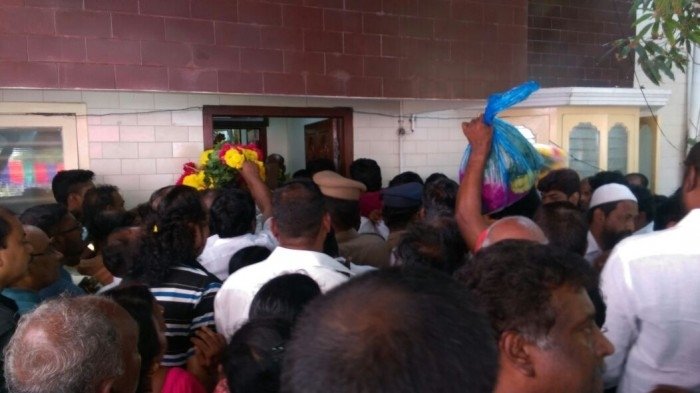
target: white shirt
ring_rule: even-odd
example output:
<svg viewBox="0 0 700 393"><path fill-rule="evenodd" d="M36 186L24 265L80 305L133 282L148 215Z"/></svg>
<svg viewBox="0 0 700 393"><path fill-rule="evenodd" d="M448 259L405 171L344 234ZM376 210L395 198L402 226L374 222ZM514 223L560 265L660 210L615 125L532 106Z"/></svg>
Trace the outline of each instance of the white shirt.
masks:
<svg viewBox="0 0 700 393"><path fill-rule="evenodd" d="M386 225L383 220L380 221L376 224L371 220L366 217L362 216L360 226L357 232L360 234L376 234L381 236L384 240L388 239L389 234L390 230Z"/></svg>
<svg viewBox="0 0 700 393"><path fill-rule="evenodd" d="M217 331L225 336L228 340L233 334L248 318L250 305L255 295L262 286L270 280L281 275L289 273L305 273L316 281L324 293L334 287L348 280L355 272L338 261L325 254L311 251L294 250L281 247L277 247L265 261L245 267L235 272L225 281L215 298L214 311Z"/></svg>
<svg viewBox="0 0 700 393"><path fill-rule="evenodd" d="M675 228L627 238L617 246L605 265L601 278L601 288L607 304L606 335L615 347L615 353L606 359L605 381L607 386L618 385L617 393L647 393L659 384L678 386L695 392L700 391L700 242L696 240L700 232L700 208L690 212Z"/></svg>
<svg viewBox="0 0 700 393"><path fill-rule="evenodd" d="M632 235L638 235L650 233L654 232L654 223L653 221L641 228Z"/></svg>
<svg viewBox="0 0 700 393"><path fill-rule="evenodd" d="M271 234L266 231L263 231L257 234L247 234L231 238L222 238L217 235L213 235L209 237L203 250L198 259L201 265L209 272L214 275L222 281L225 281L229 275L229 261L234 254L244 248L251 246L260 246L265 247L271 250L275 248L276 242Z"/></svg>
<svg viewBox="0 0 700 393"><path fill-rule="evenodd" d="M590 230L589 229L587 236L587 248L585 258L592 265L598 257L602 255L602 251L598 245L597 241L595 239Z"/></svg>

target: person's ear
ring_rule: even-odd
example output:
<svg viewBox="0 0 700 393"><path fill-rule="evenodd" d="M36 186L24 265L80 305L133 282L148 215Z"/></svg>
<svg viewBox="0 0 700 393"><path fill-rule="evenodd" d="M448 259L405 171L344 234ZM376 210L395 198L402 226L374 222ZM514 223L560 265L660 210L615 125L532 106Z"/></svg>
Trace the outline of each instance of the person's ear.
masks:
<svg viewBox="0 0 700 393"><path fill-rule="evenodd" d="M515 370L526 377L531 377L535 376L535 369L532 357L530 352L534 346L527 341L520 333L513 331L507 331L502 333L498 343L502 362L507 362L510 368Z"/></svg>
<svg viewBox="0 0 700 393"><path fill-rule="evenodd" d="M421 207L418 214L418 219L419 221L423 221L425 219L426 211L425 207Z"/></svg>
<svg viewBox="0 0 700 393"><path fill-rule="evenodd" d="M324 235L328 234L331 230L332 226L332 222L330 214L326 212L323 217L323 221L322 226Z"/></svg>
<svg viewBox="0 0 700 393"><path fill-rule="evenodd" d="M602 209L599 208L595 208L593 212L593 223L603 225L605 221L605 214Z"/></svg>
<svg viewBox="0 0 700 393"><path fill-rule="evenodd" d="M276 239L279 239L279 230L277 222L275 218L271 216L270 221L270 229L273 235Z"/></svg>
<svg viewBox="0 0 700 393"><path fill-rule="evenodd" d="M685 177L683 183L683 192L689 192L695 189L698 185L697 173L697 169L693 166L689 166Z"/></svg>
<svg viewBox="0 0 700 393"><path fill-rule="evenodd" d="M574 206L578 206L580 202L580 192L576 191L568 197L568 201L572 203Z"/></svg>
<svg viewBox="0 0 700 393"><path fill-rule="evenodd" d="M115 380L116 379L112 378L102 382L99 384L97 392L102 393L112 393L113 391L113 387Z"/></svg>
<svg viewBox="0 0 700 393"><path fill-rule="evenodd" d="M82 197L77 193L69 193L67 199L67 206L69 210L75 210L71 208L82 208L82 202L83 204Z"/></svg>

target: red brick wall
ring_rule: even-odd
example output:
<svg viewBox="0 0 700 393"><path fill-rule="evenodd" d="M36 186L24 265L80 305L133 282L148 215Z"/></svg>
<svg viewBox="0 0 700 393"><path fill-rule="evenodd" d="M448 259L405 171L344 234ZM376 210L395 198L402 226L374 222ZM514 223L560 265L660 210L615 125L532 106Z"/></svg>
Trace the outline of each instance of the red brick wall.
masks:
<svg viewBox="0 0 700 393"><path fill-rule="evenodd" d="M23 87L187 91L374 97L476 98L520 82L526 78L527 18L526 0L233 0L2 0L0 4L0 87Z"/></svg>
<svg viewBox="0 0 700 393"><path fill-rule="evenodd" d="M605 55L609 48L605 44L622 37L632 34L631 21L628 11L630 6L630 0L529 0L528 9L528 75L546 87L572 86L629 87L633 85L634 66L631 58L621 62L616 60L613 55Z"/></svg>

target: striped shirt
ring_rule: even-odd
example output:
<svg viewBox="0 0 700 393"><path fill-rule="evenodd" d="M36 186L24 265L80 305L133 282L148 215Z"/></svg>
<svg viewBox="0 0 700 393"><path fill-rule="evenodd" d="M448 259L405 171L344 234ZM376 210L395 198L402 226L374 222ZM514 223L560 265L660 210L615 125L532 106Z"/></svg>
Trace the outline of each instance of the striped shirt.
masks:
<svg viewBox="0 0 700 393"><path fill-rule="evenodd" d="M150 287L151 291L158 302L164 309L164 315L166 326L167 350L161 362L162 366L183 366L189 357L194 354L194 347L190 340L198 329L205 326L215 330L214 313L214 298L221 286L221 282L216 278L202 269L181 265L177 265L170 268L170 272L160 285Z"/></svg>

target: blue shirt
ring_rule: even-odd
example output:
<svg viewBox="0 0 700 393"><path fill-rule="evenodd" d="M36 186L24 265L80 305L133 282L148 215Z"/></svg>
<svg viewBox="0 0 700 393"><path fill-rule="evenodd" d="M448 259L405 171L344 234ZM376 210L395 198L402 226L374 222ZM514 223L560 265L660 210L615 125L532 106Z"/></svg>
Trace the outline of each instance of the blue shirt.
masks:
<svg viewBox="0 0 700 393"><path fill-rule="evenodd" d="M86 291L84 291L73 283L70 273L63 268L61 268L59 279L55 282L47 287L39 291L39 296L42 301L55 298L65 293L70 296L84 295Z"/></svg>
<svg viewBox="0 0 700 393"><path fill-rule="evenodd" d="M23 315L33 310L37 306L41 303L41 300L38 293L33 291L23 289L15 288L7 288L2 290L1 294L13 300L17 305L19 314Z"/></svg>

